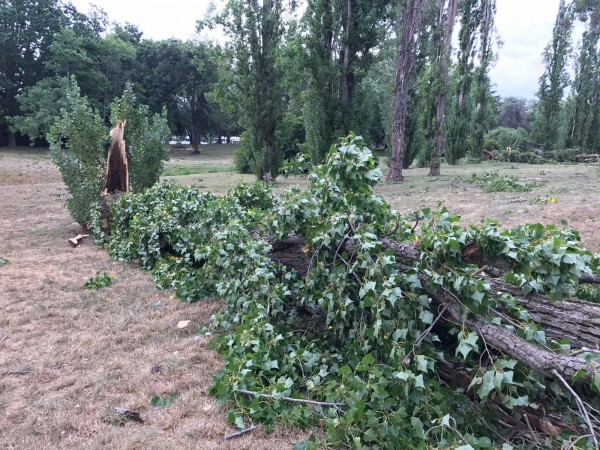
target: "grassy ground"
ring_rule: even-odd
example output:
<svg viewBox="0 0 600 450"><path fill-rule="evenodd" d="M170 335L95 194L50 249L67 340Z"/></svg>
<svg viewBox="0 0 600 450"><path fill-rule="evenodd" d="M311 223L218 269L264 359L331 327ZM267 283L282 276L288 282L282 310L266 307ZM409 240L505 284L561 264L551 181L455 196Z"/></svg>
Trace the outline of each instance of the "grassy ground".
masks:
<svg viewBox="0 0 600 450"><path fill-rule="evenodd" d="M274 449L290 448L304 436L301 431L279 428L269 437L262 429L232 441L220 442L222 437L237 430L226 424L226 408L219 405L207 392L221 363L217 355L208 349L208 339L196 331L209 323L210 317L220 306L216 300L200 307L179 302L170 291L158 291L150 275L133 266L110 260L104 250L96 247L88 238L76 249L66 242L82 230L70 218L61 201L65 191L58 172L50 165L45 152L0 150L0 258L8 259L8 264L0 266L0 429L0 448L29 450L46 449ZM114 276L112 286L98 291L87 290L82 287L98 270ZM122 422L113 407L124 407L139 412L145 423ZM178 395L171 405L159 409L151 405L152 396L167 398L172 392ZM179 329L176 324L185 320L192 321L185 328Z"/></svg>
<svg viewBox="0 0 600 450"><path fill-rule="evenodd" d="M65 191L59 175L44 151L27 149L0 150L0 257L10 262L0 266L0 445L2 449L214 449L287 449L304 436L300 431L279 428L269 437L261 430L227 444L219 439L235 430L225 423L226 410L207 395L212 376L222 363L208 347L208 340L195 332L209 323L210 316L221 306L216 300L199 306L185 304L173 298L172 292L157 290L149 274L133 266L113 261L88 238L77 248L70 247L66 241L81 231L62 206ZM378 189L399 211L406 212L443 203L452 211L462 216L464 223L476 223L485 218L495 218L509 226L526 222L559 223L564 219L581 231L584 243L593 251L600 251L600 233L596 232L600 215L600 168L596 166L540 166L487 163L475 165L442 168L443 176L432 180L424 169L407 169L405 183L381 185ZM222 194L242 180L251 182L255 177L232 173L232 146L204 146L200 156L183 150L174 151L166 173L187 175L163 177ZM525 193L484 193L482 189L465 182L473 173L491 169L516 176L523 181L535 181L542 186ZM113 275L113 286L97 291L85 290L82 285L99 270ZM112 408L120 406L140 412L144 424L122 423ZM167 397L174 392L178 396L169 407L157 408L149 403L153 396ZM279 179L275 189L281 190L292 184L307 185L304 178ZM182 330L176 326L182 320L192 321ZM554 196L556 203L546 202Z"/></svg>
<svg viewBox="0 0 600 450"><path fill-rule="evenodd" d="M434 178L428 176L428 169L409 169L404 171L405 179L404 183L381 183L376 190L387 199L395 209L403 213L409 213L425 207L436 208L439 202L452 212L461 216L463 224L479 224L484 218L497 220L507 227L534 222L560 224L564 220L580 231L584 244L593 251L600 252L600 234L597 230L600 219L600 165L538 165L490 162L485 163L442 167L442 176ZM226 171L231 165L234 146L224 146L212 145L200 155L191 155L190 151L178 151L167 164L167 172L189 170L199 167L207 167L206 171L188 175L163 177L196 187L201 190L223 194L241 181L252 182L256 177ZM482 188L468 182L474 173L479 174L489 170L516 177L523 183L533 182L538 185L530 192L507 192L485 193ZM286 179L279 177L274 190L280 191L294 184L306 186L306 179L297 177ZM205 173L214 167L223 168L221 173ZM382 164L385 174L388 169Z"/></svg>

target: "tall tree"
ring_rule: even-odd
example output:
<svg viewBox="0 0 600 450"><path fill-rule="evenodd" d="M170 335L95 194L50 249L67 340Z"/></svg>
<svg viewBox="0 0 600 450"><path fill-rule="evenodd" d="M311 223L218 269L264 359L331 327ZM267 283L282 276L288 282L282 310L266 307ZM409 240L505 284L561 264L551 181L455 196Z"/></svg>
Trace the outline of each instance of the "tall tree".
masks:
<svg viewBox="0 0 600 450"><path fill-rule="evenodd" d="M438 0L437 29L437 40L436 56L434 62L435 80L434 89L436 101L435 132L435 138L430 167L429 176L440 176L440 163L445 141L445 123L446 117L445 113L447 85L452 45L451 41L455 24L458 4L458 0Z"/></svg>
<svg viewBox="0 0 600 450"><path fill-rule="evenodd" d="M408 100L408 96L418 39L421 29L422 21L426 0L407 0L403 8L399 37L396 65L393 108L392 129L392 150L390 164L390 170L387 177L387 181L403 181L402 170L403 166L405 134Z"/></svg>
<svg viewBox="0 0 600 450"><path fill-rule="evenodd" d="M190 138L194 153L199 153L199 146L202 134L208 134L213 128L211 113L214 108L205 95L211 91L216 80L217 69L210 60L205 44L196 44L188 42L182 45L182 93L186 106Z"/></svg>
<svg viewBox="0 0 600 450"><path fill-rule="evenodd" d="M600 41L600 0L576 0L575 5L576 11L581 21L586 22L586 28L583 34L580 50L577 58L575 79L573 85L573 95L575 99L574 111L570 123L569 146L579 146L590 151L600 151L600 51L597 46Z"/></svg>
<svg viewBox="0 0 600 450"><path fill-rule="evenodd" d="M475 109L474 156L479 157L483 155L484 138L486 130L486 118L488 102L490 95L490 89L489 70L493 61L494 56L493 51L493 41L494 25L496 10L496 0L481 0L482 14L482 18L480 28L480 45L479 54L480 64L476 71L476 92Z"/></svg>
<svg viewBox="0 0 600 450"><path fill-rule="evenodd" d="M464 0L459 3L460 27L458 43L458 59L456 67L456 83L455 96L453 104L453 112L450 117L448 128L447 160L451 164L456 164L460 158L464 156L466 150L472 146L472 123L473 109L471 99L471 89L474 75L475 43L482 16L481 12L481 0Z"/></svg>
<svg viewBox="0 0 600 450"><path fill-rule="evenodd" d="M307 137L307 145L315 156L320 158L338 134L346 134L351 131L365 131L362 119L357 112L361 109L359 92L361 83L374 61L374 52L384 40L392 13L392 2L388 0L373 0L369 2L363 2L356 0L309 0L303 19L306 52L305 65L308 76L308 88L305 95L304 115Z"/></svg>
<svg viewBox="0 0 600 450"><path fill-rule="evenodd" d="M545 65L545 70L539 81L539 90L537 94L539 101L537 106L533 132L534 139L546 150L559 148L561 141L559 137L561 116L561 102L563 98L565 89L569 83L569 75L567 69L567 64L571 48L571 40L574 17L573 5L565 0L561 0L553 30L552 42L544 49L543 58Z"/></svg>
<svg viewBox="0 0 600 450"><path fill-rule="evenodd" d="M6 117L18 115L19 109L16 97L23 92L25 87L33 85L44 77L44 62L48 55L48 50L56 33L60 30L65 21L64 14L56 0L3 0L0 4L0 133L5 134L8 145L14 146L16 142L14 133L7 126Z"/></svg>
<svg viewBox="0 0 600 450"><path fill-rule="evenodd" d="M229 47L234 69L234 88L243 113L242 124L246 131L243 136L243 149L257 177L270 181L274 180L277 175L280 162L280 149L277 145L276 138L277 127L281 120L283 108L282 68L276 64L284 30L283 14L284 9L282 0L246 0L229 0L224 12L217 20L223 26L230 39Z"/></svg>
<svg viewBox="0 0 600 450"><path fill-rule="evenodd" d="M500 127L515 128L522 128L529 132L531 128L530 121L533 109L532 102L523 98L511 97L506 97L501 100L499 107L499 114L497 124Z"/></svg>

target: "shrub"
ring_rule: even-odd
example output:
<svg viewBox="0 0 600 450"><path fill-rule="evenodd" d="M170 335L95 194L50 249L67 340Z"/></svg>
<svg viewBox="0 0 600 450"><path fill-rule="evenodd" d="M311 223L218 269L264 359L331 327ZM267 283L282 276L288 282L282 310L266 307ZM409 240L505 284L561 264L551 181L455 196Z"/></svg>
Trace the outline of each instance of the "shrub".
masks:
<svg viewBox="0 0 600 450"><path fill-rule="evenodd" d="M80 91L74 79L69 82L66 97L67 107L61 109L61 113L47 135L52 160L58 167L69 194L66 204L73 219L83 226L93 226L94 220L98 220L98 201L104 182L107 152L110 143L109 130L103 123L100 117L90 106L87 98L80 96ZM144 105L136 105L136 99L129 85L123 96L113 102L111 115L114 120L126 119L125 140L128 147L130 186L134 192L139 192L157 182L168 154L167 138L170 134L166 119L166 111L149 119L149 108Z"/></svg>
<svg viewBox="0 0 600 450"><path fill-rule="evenodd" d="M76 83L72 78L67 89L66 100L68 107L62 108L59 116L47 135L47 139L50 144L50 153L52 160L58 167L69 194L66 205L73 219L84 227L91 222L91 207L98 203L99 194L103 186L106 164L106 153L109 142L108 130L104 125L99 115L90 107L87 98L80 96L80 92Z"/></svg>
<svg viewBox="0 0 600 450"><path fill-rule="evenodd" d="M568 149L556 150L549 152L548 156L557 162L562 163L577 163L578 161L577 156L584 152L579 148L572 148Z"/></svg>
<svg viewBox="0 0 600 450"><path fill-rule="evenodd" d="M499 127L486 134L484 144L484 148L497 153L499 157L507 148L511 148L514 151L526 151L532 148L533 145L526 130L519 128L516 129L503 127Z"/></svg>

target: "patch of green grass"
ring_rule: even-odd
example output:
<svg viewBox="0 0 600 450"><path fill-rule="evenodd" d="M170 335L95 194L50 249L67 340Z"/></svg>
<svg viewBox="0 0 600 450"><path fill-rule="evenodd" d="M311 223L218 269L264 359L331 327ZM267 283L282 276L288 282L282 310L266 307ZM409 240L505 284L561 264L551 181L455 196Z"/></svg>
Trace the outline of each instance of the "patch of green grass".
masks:
<svg viewBox="0 0 600 450"><path fill-rule="evenodd" d="M0 257L0 266L2 266L8 264L9 261L7 259Z"/></svg>
<svg viewBox="0 0 600 450"><path fill-rule="evenodd" d="M100 274L98 271L95 276L91 277L84 285L86 289L94 290L98 290L112 285L112 277L107 273Z"/></svg>
<svg viewBox="0 0 600 450"><path fill-rule="evenodd" d="M235 171L235 167L225 166L181 166L179 167L168 167L163 171L162 176L182 176L199 174L208 173L231 173Z"/></svg>

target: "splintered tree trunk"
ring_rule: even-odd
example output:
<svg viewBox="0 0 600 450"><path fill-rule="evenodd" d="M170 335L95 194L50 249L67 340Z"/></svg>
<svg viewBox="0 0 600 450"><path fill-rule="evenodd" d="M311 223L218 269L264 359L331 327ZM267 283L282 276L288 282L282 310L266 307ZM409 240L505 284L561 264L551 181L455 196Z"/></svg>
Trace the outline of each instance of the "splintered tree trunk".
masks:
<svg viewBox="0 0 600 450"><path fill-rule="evenodd" d="M441 0L439 14L438 18L440 26L444 28L443 37L440 47L438 50L438 60L439 74L437 92L436 130L435 145L432 155L429 176L440 176L441 157L443 150L445 139L445 107L446 87L448 76L452 45L451 41L457 13L458 4L458 0L448 0L447 10L444 15L444 7L447 0Z"/></svg>
<svg viewBox="0 0 600 450"><path fill-rule="evenodd" d="M403 181L402 169L404 157L405 133L408 103L408 96L411 79L411 73L415 58L416 49L422 21L423 10L425 6L425 0L408 0L405 4L401 22L402 26L397 56L393 108L392 133L392 150L390 168L387 178L388 181Z"/></svg>
<svg viewBox="0 0 600 450"><path fill-rule="evenodd" d="M129 186L128 163L126 152L125 142L123 137L126 120L117 122L115 127L111 130L110 135L112 139L111 145L108 153L107 168L105 183L102 195L109 195L118 192L129 192Z"/></svg>

